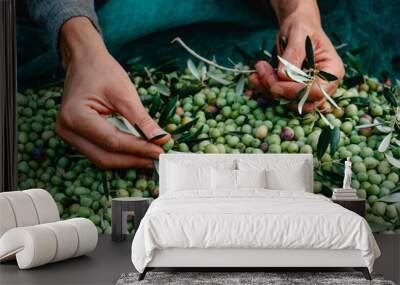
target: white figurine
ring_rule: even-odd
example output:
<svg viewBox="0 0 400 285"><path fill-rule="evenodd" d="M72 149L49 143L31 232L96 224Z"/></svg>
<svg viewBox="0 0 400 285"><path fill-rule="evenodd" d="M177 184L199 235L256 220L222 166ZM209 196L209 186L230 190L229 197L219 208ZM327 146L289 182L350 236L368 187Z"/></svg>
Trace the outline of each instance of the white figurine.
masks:
<svg viewBox="0 0 400 285"><path fill-rule="evenodd" d="M343 183L343 189L351 189L352 171L351 169L352 165L349 156L345 162L344 178Z"/></svg>

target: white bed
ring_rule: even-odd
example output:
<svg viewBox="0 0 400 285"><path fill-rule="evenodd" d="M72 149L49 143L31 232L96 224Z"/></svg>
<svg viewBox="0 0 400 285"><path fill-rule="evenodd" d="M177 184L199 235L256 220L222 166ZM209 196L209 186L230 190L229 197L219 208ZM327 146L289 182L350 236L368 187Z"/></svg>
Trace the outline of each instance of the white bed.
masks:
<svg viewBox="0 0 400 285"><path fill-rule="evenodd" d="M225 155L169 154L160 156L160 197L153 202L137 230L132 246L132 260L136 269L144 275L149 269L157 267L281 267L347 267L362 268L365 276L369 277L374 261L381 254L367 222L356 214L332 202L323 196L312 194L313 176L312 155ZM249 185L254 186L261 175L260 169L271 170L279 170L274 177L282 181L280 185L273 182L271 176L266 176L275 187L289 187L297 189L275 190L278 188L240 187L239 173L231 170L238 169ZM224 177L224 171L236 173L235 188L229 187L228 175ZM216 183L210 186L205 178L215 181L215 174L221 173L220 188L216 189ZM192 178L186 169L197 169L201 170ZM187 183L192 183L193 187L187 188ZM213 170L209 171L211 165Z"/></svg>

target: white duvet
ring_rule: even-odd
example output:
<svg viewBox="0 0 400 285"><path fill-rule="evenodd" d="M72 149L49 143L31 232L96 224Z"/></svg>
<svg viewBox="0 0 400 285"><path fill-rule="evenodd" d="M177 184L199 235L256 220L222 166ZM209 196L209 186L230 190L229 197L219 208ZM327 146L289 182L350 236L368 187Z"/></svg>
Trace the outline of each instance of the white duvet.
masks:
<svg viewBox="0 0 400 285"><path fill-rule="evenodd" d="M358 215L332 202L323 196L299 191L283 191L260 189L249 189L230 192L207 193L195 191L187 191L167 193L153 202L141 223L134 238L132 246L132 261L136 269L141 273L152 258L155 249L176 248L243 248L336 249L359 249L367 267L372 271L374 261L380 254L378 246L366 221Z"/></svg>

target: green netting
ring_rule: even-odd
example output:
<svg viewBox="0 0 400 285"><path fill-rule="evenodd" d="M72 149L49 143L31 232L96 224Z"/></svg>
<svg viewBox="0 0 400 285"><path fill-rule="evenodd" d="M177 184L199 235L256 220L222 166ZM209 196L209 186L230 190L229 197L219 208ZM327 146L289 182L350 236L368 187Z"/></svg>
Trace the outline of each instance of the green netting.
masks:
<svg viewBox="0 0 400 285"><path fill-rule="evenodd" d="M183 59L189 56L179 47L168 42L176 36L180 36L199 52L209 57L214 56L222 61L228 57L238 61L242 59L232 46L236 44L247 50L254 50L260 46L264 37L267 41L268 46L272 47L277 29L272 10L263 14L260 8L242 0L223 1L213 0L199 1L155 0L151 1L123 0L108 0L97 3L97 10L105 41L110 50L121 63L138 56L147 64L159 62L168 57ZM385 68L399 76L399 71L393 68L393 57L400 55L400 23L398 19L400 12L400 1L375 1L371 0L331 1L320 1L323 26L329 34L336 32L343 41L354 47L365 45L366 49L362 55L365 71L373 75ZM62 74L56 53L46 42L42 31L24 19L18 21L18 78L20 87L34 86L60 78Z"/></svg>

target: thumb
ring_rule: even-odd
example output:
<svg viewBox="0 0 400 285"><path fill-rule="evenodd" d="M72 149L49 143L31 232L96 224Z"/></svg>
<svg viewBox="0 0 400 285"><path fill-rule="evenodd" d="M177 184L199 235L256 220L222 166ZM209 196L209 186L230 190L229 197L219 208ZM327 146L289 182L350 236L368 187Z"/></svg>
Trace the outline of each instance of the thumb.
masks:
<svg viewBox="0 0 400 285"><path fill-rule="evenodd" d="M126 93L122 96L118 96L115 106L118 112L128 120L132 125L136 125L144 134L147 140L159 145L163 145L169 140L171 136L158 125L150 116L145 109L135 89L133 87L128 94Z"/></svg>
<svg viewBox="0 0 400 285"><path fill-rule="evenodd" d="M301 68L302 65L306 55L305 46L305 39L306 38L301 35L297 34L291 34L289 38L288 39L288 43L286 47L282 56L285 60L299 68ZM278 67L278 77L281 79L285 80L289 80L291 79L287 77L283 71L283 65L280 61Z"/></svg>

